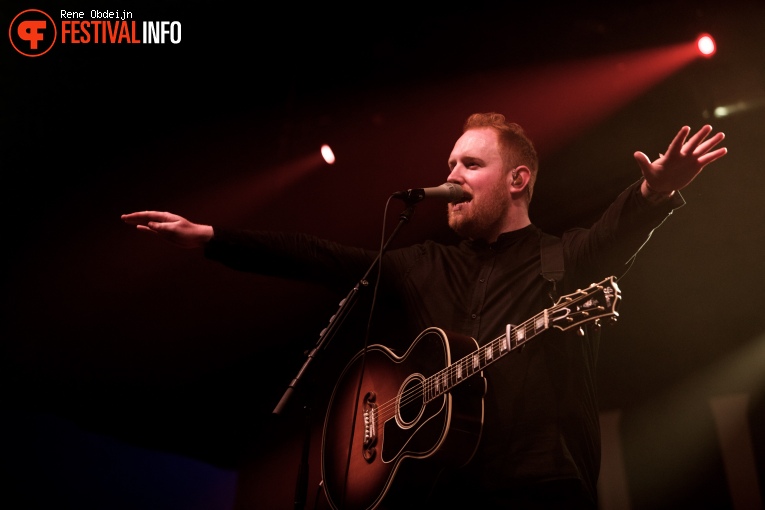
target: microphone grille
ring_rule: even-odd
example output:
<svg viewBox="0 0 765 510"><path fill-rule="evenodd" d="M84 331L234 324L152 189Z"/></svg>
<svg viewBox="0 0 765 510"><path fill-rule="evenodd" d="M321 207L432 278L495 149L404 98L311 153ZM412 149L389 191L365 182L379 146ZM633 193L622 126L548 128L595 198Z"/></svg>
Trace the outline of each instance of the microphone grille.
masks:
<svg viewBox="0 0 765 510"><path fill-rule="evenodd" d="M448 183L448 182L443 185L449 189L449 198L450 202L457 201L461 199L464 195L464 190L460 185L453 183Z"/></svg>

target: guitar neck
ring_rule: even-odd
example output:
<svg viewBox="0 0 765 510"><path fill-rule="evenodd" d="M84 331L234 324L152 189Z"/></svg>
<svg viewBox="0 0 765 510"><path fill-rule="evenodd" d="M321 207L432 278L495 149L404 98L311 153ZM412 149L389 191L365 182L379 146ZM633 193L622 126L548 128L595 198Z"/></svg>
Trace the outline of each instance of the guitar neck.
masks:
<svg viewBox="0 0 765 510"><path fill-rule="evenodd" d="M522 346L531 339L552 327L565 331L589 322L597 322L606 317L613 323L618 315L616 309L621 297L620 291L615 281L615 277L611 276L600 282L562 297L551 307L541 312L517 326L507 325L505 334L480 347L469 355L449 365L424 381L424 397L426 401L435 399L503 357L510 352Z"/></svg>
<svg viewBox="0 0 765 510"><path fill-rule="evenodd" d="M550 328L547 309L517 326L507 325L505 334L480 347L472 353L449 365L425 380L424 385L424 397L426 401L432 400L449 391L456 386L500 359L510 352L522 346L531 339Z"/></svg>

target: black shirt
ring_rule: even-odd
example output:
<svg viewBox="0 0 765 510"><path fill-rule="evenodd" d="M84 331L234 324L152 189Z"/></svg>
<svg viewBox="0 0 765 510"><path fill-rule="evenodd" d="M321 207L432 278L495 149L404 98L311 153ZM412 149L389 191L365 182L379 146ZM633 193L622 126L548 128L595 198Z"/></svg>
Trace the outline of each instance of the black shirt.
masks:
<svg viewBox="0 0 765 510"><path fill-rule="evenodd" d="M565 278L557 288L541 277L540 244L542 232L534 225L503 234L493 243L465 240L453 246L429 241L384 253L379 288L385 296L394 296L403 313L402 330L411 336L431 326L473 337L480 346L503 335L507 324L520 324L554 303L554 298L612 276L621 277L653 230L685 202L678 193L663 203L651 204L641 196L639 181L622 193L591 228L567 230L561 237L565 263ZM594 503L600 460L599 422L595 374L599 331L587 327L584 336L550 330L484 371L489 386L485 398L485 418L479 448L469 465L459 471L459 479L474 494L490 494L555 480L578 481L585 496ZM207 256L240 270L323 283L342 291L355 284L377 256L376 252L341 245L302 234L236 231L215 227L215 235L206 249ZM454 490L455 479L445 478L444 491Z"/></svg>

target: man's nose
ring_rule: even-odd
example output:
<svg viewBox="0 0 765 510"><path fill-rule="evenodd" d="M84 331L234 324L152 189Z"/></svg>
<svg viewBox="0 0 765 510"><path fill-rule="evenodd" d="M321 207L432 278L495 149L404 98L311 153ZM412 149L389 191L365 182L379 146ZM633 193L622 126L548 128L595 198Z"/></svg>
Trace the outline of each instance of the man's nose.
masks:
<svg viewBox="0 0 765 510"><path fill-rule="evenodd" d="M450 172L448 177L447 182L450 182L458 184L464 184L464 179L462 173L462 169L461 165L456 165Z"/></svg>

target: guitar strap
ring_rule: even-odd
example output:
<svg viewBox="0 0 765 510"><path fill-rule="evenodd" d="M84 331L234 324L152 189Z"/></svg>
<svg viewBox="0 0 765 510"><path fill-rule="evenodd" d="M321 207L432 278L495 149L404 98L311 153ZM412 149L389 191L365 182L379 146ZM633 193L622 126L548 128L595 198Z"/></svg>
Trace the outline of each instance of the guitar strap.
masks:
<svg viewBox="0 0 765 510"><path fill-rule="evenodd" d="M557 283L563 280L564 272L564 260L563 245L560 238L542 232L540 240L541 266L541 274L543 278L552 283L551 299L556 300L558 295Z"/></svg>

